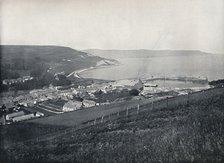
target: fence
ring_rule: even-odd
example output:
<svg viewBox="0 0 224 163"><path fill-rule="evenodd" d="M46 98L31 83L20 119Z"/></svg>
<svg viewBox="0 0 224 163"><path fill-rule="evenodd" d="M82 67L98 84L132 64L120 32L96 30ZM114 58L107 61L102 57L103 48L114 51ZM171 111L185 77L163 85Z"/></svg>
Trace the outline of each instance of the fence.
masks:
<svg viewBox="0 0 224 163"><path fill-rule="evenodd" d="M222 94L224 90L224 88L220 88L216 89L210 89L198 92L192 93L187 94L189 95L184 95L173 97L168 97L164 99L160 99L154 100L155 99L142 100L138 100L138 103L132 104L132 106L125 106L119 110L118 111L103 115L95 118L91 120L85 121L71 128L60 131L53 133L52 137L52 133L45 135L40 136L36 138L36 141L40 141L44 140L44 141L56 138L65 134L68 134L76 131L82 129L95 125L116 120L119 118L133 116L140 114L146 111L150 111L150 110L166 108L171 107L176 107L180 105L188 105L193 103L201 99L205 99L214 96L213 90L214 91L216 91L215 94ZM32 141L33 139L25 141ZM115 106L116 108L116 104L112 104ZM218 91L216 90L222 90L220 91L216 92Z"/></svg>
<svg viewBox="0 0 224 163"><path fill-rule="evenodd" d="M96 118L93 120L87 121L81 124L84 125L89 126L110 121L116 120L116 119L124 117L128 117L132 115L136 115L142 113L140 112L149 111L155 109L159 109L171 107L176 107L180 105L187 105L187 106L201 99L205 99L209 98L214 95L212 92L217 90L219 89L207 89L209 90L204 90L197 92L188 93L187 95L183 95L171 97L166 97L165 99L155 100L153 99L144 101L138 101L138 105L137 103L136 106L131 107L127 107L120 111L116 112ZM223 89L224 91L223 87L220 93L223 93Z"/></svg>

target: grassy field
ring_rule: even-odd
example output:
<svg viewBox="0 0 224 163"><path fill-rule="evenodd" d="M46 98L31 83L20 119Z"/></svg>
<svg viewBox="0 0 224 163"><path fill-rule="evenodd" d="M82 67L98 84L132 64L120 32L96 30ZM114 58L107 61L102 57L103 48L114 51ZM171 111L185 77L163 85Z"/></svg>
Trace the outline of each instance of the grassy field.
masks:
<svg viewBox="0 0 224 163"><path fill-rule="evenodd" d="M192 102L186 104L180 103L166 107L159 107L156 109L146 109L150 106L145 105L143 111L136 115L122 116L115 120L101 123L78 130L73 130L73 126L55 126L38 123L26 123L26 126L18 124L6 128L5 126L1 141L3 144L1 151L1 159L5 162L11 162L15 161L26 162L224 162L224 93L218 89L215 91L206 92L205 97L200 94L195 94L194 98L190 100ZM43 135L48 134L45 139L37 139L38 135ZM62 134L55 136L59 131ZM29 141L23 141L31 138L33 138Z"/></svg>

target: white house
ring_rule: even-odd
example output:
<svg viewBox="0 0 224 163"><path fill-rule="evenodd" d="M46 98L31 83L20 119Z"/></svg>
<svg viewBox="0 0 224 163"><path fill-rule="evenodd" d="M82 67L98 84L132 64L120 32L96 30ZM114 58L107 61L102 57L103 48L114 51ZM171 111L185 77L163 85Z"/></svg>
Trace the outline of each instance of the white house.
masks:
<svg viewBox="0 0 224 163"><path fill-rule="evenodd" d="M76 110L81 108L82 104L82 102L78 101L70 101L72 100L68 101L68 102L64 104L63 108L63 112L67 112Z"/></svg>
<svg viewBox="0 0 224 163"><path fill-rule="evenodd" d="M87 107L91 107L96 105L96 102L91 100L83 100L83 106L87 108Z"/></svg>

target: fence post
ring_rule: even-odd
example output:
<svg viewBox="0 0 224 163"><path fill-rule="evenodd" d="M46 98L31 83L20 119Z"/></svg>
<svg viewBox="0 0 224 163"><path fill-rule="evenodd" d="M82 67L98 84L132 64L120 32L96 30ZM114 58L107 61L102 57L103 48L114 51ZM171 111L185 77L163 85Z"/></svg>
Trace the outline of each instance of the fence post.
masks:
<svg viewBox="0 0 224 163"><path fill-rule="evenodd" d="M127 106L126 115L127 117L129 113L128 112L128 108Z"/></svg>
<svg viewBox="0 0 224 163"><path fill-rule="evenodd" d="M102 124L104 120L104 116L102 116L101 118L101 122Z"/></svg>
<svg viewBox="0 0 224 163"><path fill-rule="evenodd" d="M168 106L168 98L167 96L166 100L167 108Z"/></svg>
<svg viewBox="0 0 224 163"><path fill-rule="evenodd" d="M154 107L154 99L152 99L152 111Z"/></svg>
<svg viewBox="0 0 224 163"><path fill-rule="evenodd" d="M137 110L137 114L139 114L140 108L138 103Z"/></svg>
<svg viewBox="0 0 224 163"><path fill-rule="evenodd" d="M189 93L188 91L187 100L187 106L189 106Z"/></svg>

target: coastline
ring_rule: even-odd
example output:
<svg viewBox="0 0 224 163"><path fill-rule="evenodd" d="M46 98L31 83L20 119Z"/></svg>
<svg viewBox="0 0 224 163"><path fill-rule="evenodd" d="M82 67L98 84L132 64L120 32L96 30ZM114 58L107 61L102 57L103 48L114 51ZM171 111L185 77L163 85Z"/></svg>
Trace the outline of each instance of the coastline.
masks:
<svg viewBox="0 0 224 163"><path fill-rule="evenodd" d="M90 66L92 67L76 70L74 71L68 75L66 76L69 77L73 75L77 78L84 78L79 74L86 71L97 69L100 68L105 68L115 66L117 66L121 63L117 62L118 63L112 62L109 63L105 60L104 60L97 62L98 63L94 66ZM103 61L105 63L100 63Z"/></svg>

